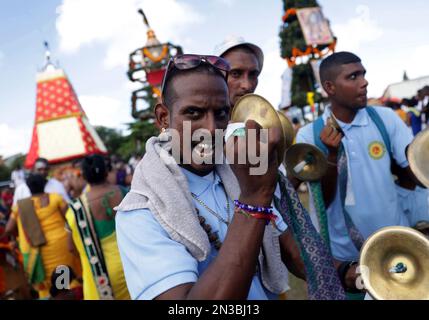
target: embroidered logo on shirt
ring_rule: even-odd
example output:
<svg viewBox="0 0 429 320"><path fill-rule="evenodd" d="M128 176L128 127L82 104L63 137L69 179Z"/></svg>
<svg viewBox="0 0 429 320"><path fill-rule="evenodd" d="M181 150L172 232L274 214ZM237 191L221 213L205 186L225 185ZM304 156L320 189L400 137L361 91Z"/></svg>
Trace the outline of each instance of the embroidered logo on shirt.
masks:
<svg viewBox="0 0 429 320"><path fill-rule="evenodd" d="M371 142L368 147L369 154L373 159L378 160L382 158L386 152L386 149L383 143L379 141L373 141L375 142Z"/></svg>

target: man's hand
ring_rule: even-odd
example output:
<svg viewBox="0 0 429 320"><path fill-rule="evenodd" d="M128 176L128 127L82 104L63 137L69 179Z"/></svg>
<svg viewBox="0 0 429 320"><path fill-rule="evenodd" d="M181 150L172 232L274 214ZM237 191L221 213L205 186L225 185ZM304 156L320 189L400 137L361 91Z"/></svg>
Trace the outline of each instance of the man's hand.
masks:
<svg viewBox="0 0 429 320"><path fill-rule="evenodd" d="M287 178L289 181L293 186L295 190L299 190L298 189L303 181L302 181L295 177L291 174L288 171L287 173Z"/></svg>
<svg viewBox="0 0 429 320"><path fill-rule="evenodd" d="M241 189L240 201L250 205L270 206L277 182L277 173L279 164L277 148L281 139L281 128L272 128L268 130L268 138L261 134L261 126L256 122L249 119L246 123L246 133L245 137L232 137L227 141L226 146L227 150L226 154L234 157L234 159L228 159L232 170L237 178ZM256 167L267 169L259 175L251 175L249 170ZM246 153L246 164L239 164L238 160ZM255 157L260 159L259 163L255 163L251 157ZM256 150L256 154L250 152L250 150ZM256 136L256 140L251 138ZM233 153L230 148L234 148Z"/></svg>
<svg viewBox="0 0 429 320"><path fill-rule="evenodd" d="M357 264L352 266L347 270L345 277L345 283L347 287L348 288L352 289L356 289L356 282L357 278L361 275L356 272L358 266Z"/></svg>
<svg viewBox="0 0 429 320"><path fill-rule="evenodd" d="M341 140L344 135L330 123L329 124L330 119L327 124L323 129L320 135L321 141L324 143L328 150L327 160L328 162L328 169L326 175L322 179L322 187L323 197L325 204L325 206L327 209L334 199L336 194L337 178L337 166L338 150L341 144Z"/></svg>
<svg viewBox="0 0 429 320"><path fill-rule="evenodd" d="M342 140L343 135L341 132L334 128L329 124L327 124L323 129L320 135L321 140L329 150L329 154L336 155L338 154L338 150L341 143L341 138Z"/></svg>
<svg viewBox="0 0 429 320"><path fill-rule="evenodd" d="M357 288L357 281L361 274L357 272L357 268L360 266L357 264L352 264L348 269L345 275L344 276L344 282L345 288L343 289L354 290L362 290L361 288ZM339 268L342 263L343 262L334 259L334 262L335 268L339 269Z"/></svg>

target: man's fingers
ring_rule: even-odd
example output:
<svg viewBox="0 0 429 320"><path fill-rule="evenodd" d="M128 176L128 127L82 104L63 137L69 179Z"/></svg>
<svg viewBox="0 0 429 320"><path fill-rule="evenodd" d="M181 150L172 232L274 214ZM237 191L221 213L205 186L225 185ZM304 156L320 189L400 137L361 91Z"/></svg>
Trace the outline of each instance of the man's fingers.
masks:
<svg viewBox="0 0 429 320"><path fill-rule="evenodd" d="M277 150L282 139L283 131L281 127L277 128L272 128L264 130L260 124L252 120L248 120L245 124L245 136L237 136L231 137L226 141L225 148L227 152L227 158L230 164L241 164L252 167L260 164L255 162L267 159L271 162L271 159L278 157Z"/></svg>
<svg viewBox="0 0 429 320"><path fill-rule="evenodd" d="M338 146L340 144L343 137L344 136L340 133L334 140L333 143L334 141L334 145Z"/></svg>
<svg viewBox="0 0 429 320"><path fill-rule="evenodd" d="M322 131L320 136L322 140L325 139L330 136L333 130L334 129L330 126L325 126Z"/></svg>
<svg viewBox="0 0 429 320"><path fill-rule="evenodd" d="M322 131L320 136L321 140L326 142L328 141L332 141L338 138L338 136L342 136L342 133L331 126L326 126Z"/></svg>
<svg viewBox="0 0 429 320"><path fill-rule="evenodd" d="M248 129L254 129L258 130L262 129L262 126L257 122L253 120L249 119L250 120L247 120L245 124L247 130Z"/></svg>
<svg viewBox="0 0 429 320"><path fill-rule="evenodd" d="M339 132L334 128L330 126L326 126L322 132L320 136L322 141L329 141L334 139L338 136Z"/></svg>
<svg viewBox="0 0 429 320"><path fill-rule="evenodd" d="M330 136L330 139L335 140L339 137L343 136L342 135L338 130L334 129L333 130Z"/></svg>

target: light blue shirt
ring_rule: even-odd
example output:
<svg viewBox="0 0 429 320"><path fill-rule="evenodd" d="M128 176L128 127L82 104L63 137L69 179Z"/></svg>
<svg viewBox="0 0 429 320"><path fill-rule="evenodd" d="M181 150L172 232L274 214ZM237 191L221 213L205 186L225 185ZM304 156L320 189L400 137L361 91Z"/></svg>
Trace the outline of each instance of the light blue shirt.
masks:
<svg viewBox="0 0 429 320"><path fill-rule="evenodd" d="M408 190L396 185L397 190L401 207L405 213L409 222L410 226L414 227L418 222L423 221L429 221L429 194L428 190L417 186L415 190Z"/></svg>
<svg viewBox="0 0 429 320"><path fill-rule="evenodd" d="M354 223L365 239L379 229L388 226L409 226L409 222L401 207L390 168L391 160L384 144L383 139L375 123L371 119L365 109L358 111L352 123L348 124L338 121L345 135L342 140L348 159L348 168L351 178L350 190L346 190L353 200L345 205ZM327 210L329 232L332 252L335 258L344 261L355 260L359 257L359 253L350 238L345 224L339 191L339 186L337 180L337 190L335 198ZM389 135L392 147L392 154L399 166L404 167L408 166L405 151L408 144L412 141L413 137L410 131L403 122L391 109L382 107L374 107L381 117L385 125ZM308 143L314 145L313 124L311 123L300 129L296 138L297 143ZM327 107L322 117L325 123L331 111ZM381 153L377 153L377 145L384 148Z"/></svg>
<svg viewBox="0 0 429 320"><path fill-rule="evenodd" d="M213 245L207 260L199 263L187 250L185 246L171 239L168 234L156 220L149 209L140 209L135 211L119 212L116 216L116 226L117 240L128 288L133 299L151 299L176 286L187 283L194 283L218 254ZM234 209L233 199L228 199L230 205L229 218L227 212L227 199L219 176L213 172L203 178L186 170L182 169L188 181L190 191L192 192L210 208L219 214L223 219L231 221ZM212 232L217 232L220 240L224 241L227 231L227 226L194 199L194 204L206 221L212 228ZM272 299L277 297L264 289L259 276L254 275L248 297L253 300ZM275 212L277 216L276 223L279 235L288 228L276 210Z"/></svg>

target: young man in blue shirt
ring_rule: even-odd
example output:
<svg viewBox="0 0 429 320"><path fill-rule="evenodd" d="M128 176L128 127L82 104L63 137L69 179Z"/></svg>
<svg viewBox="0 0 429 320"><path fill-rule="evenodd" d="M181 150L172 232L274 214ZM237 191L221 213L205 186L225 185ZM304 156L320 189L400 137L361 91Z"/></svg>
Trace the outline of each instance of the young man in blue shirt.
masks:
<svg viewBox="0 0 429 320"><path fill-rule="evenodd" d="M410 169L406 155L406 149L413 139L411 132L397 115L390 108L374 107L375 116L371 116L367 106L367 90L368 82L365 78L366 71L359 57L349 52L339 52L327 57L322 63L320 69L321 81L331 103L326 109L322 117L323 121L320 132L315 131L316 121L300 129L297 136L297 142L318 145L317 140L321 141L323 149L327 152L328 171L321 182L328 223L331 251L337 262L345 289L352 291L356 289L356 270L360 247L365 239L380 228L394 225L409 226L409 222L401 207L391 170L391 164L394 160L404 174L415 183L415 178ZM380 119L384 125L387 137L384 137L375 118ZM341 129L335 129L328 118L335 118ZM386 145L386 138L390 141L390 151Z"/></svg>

